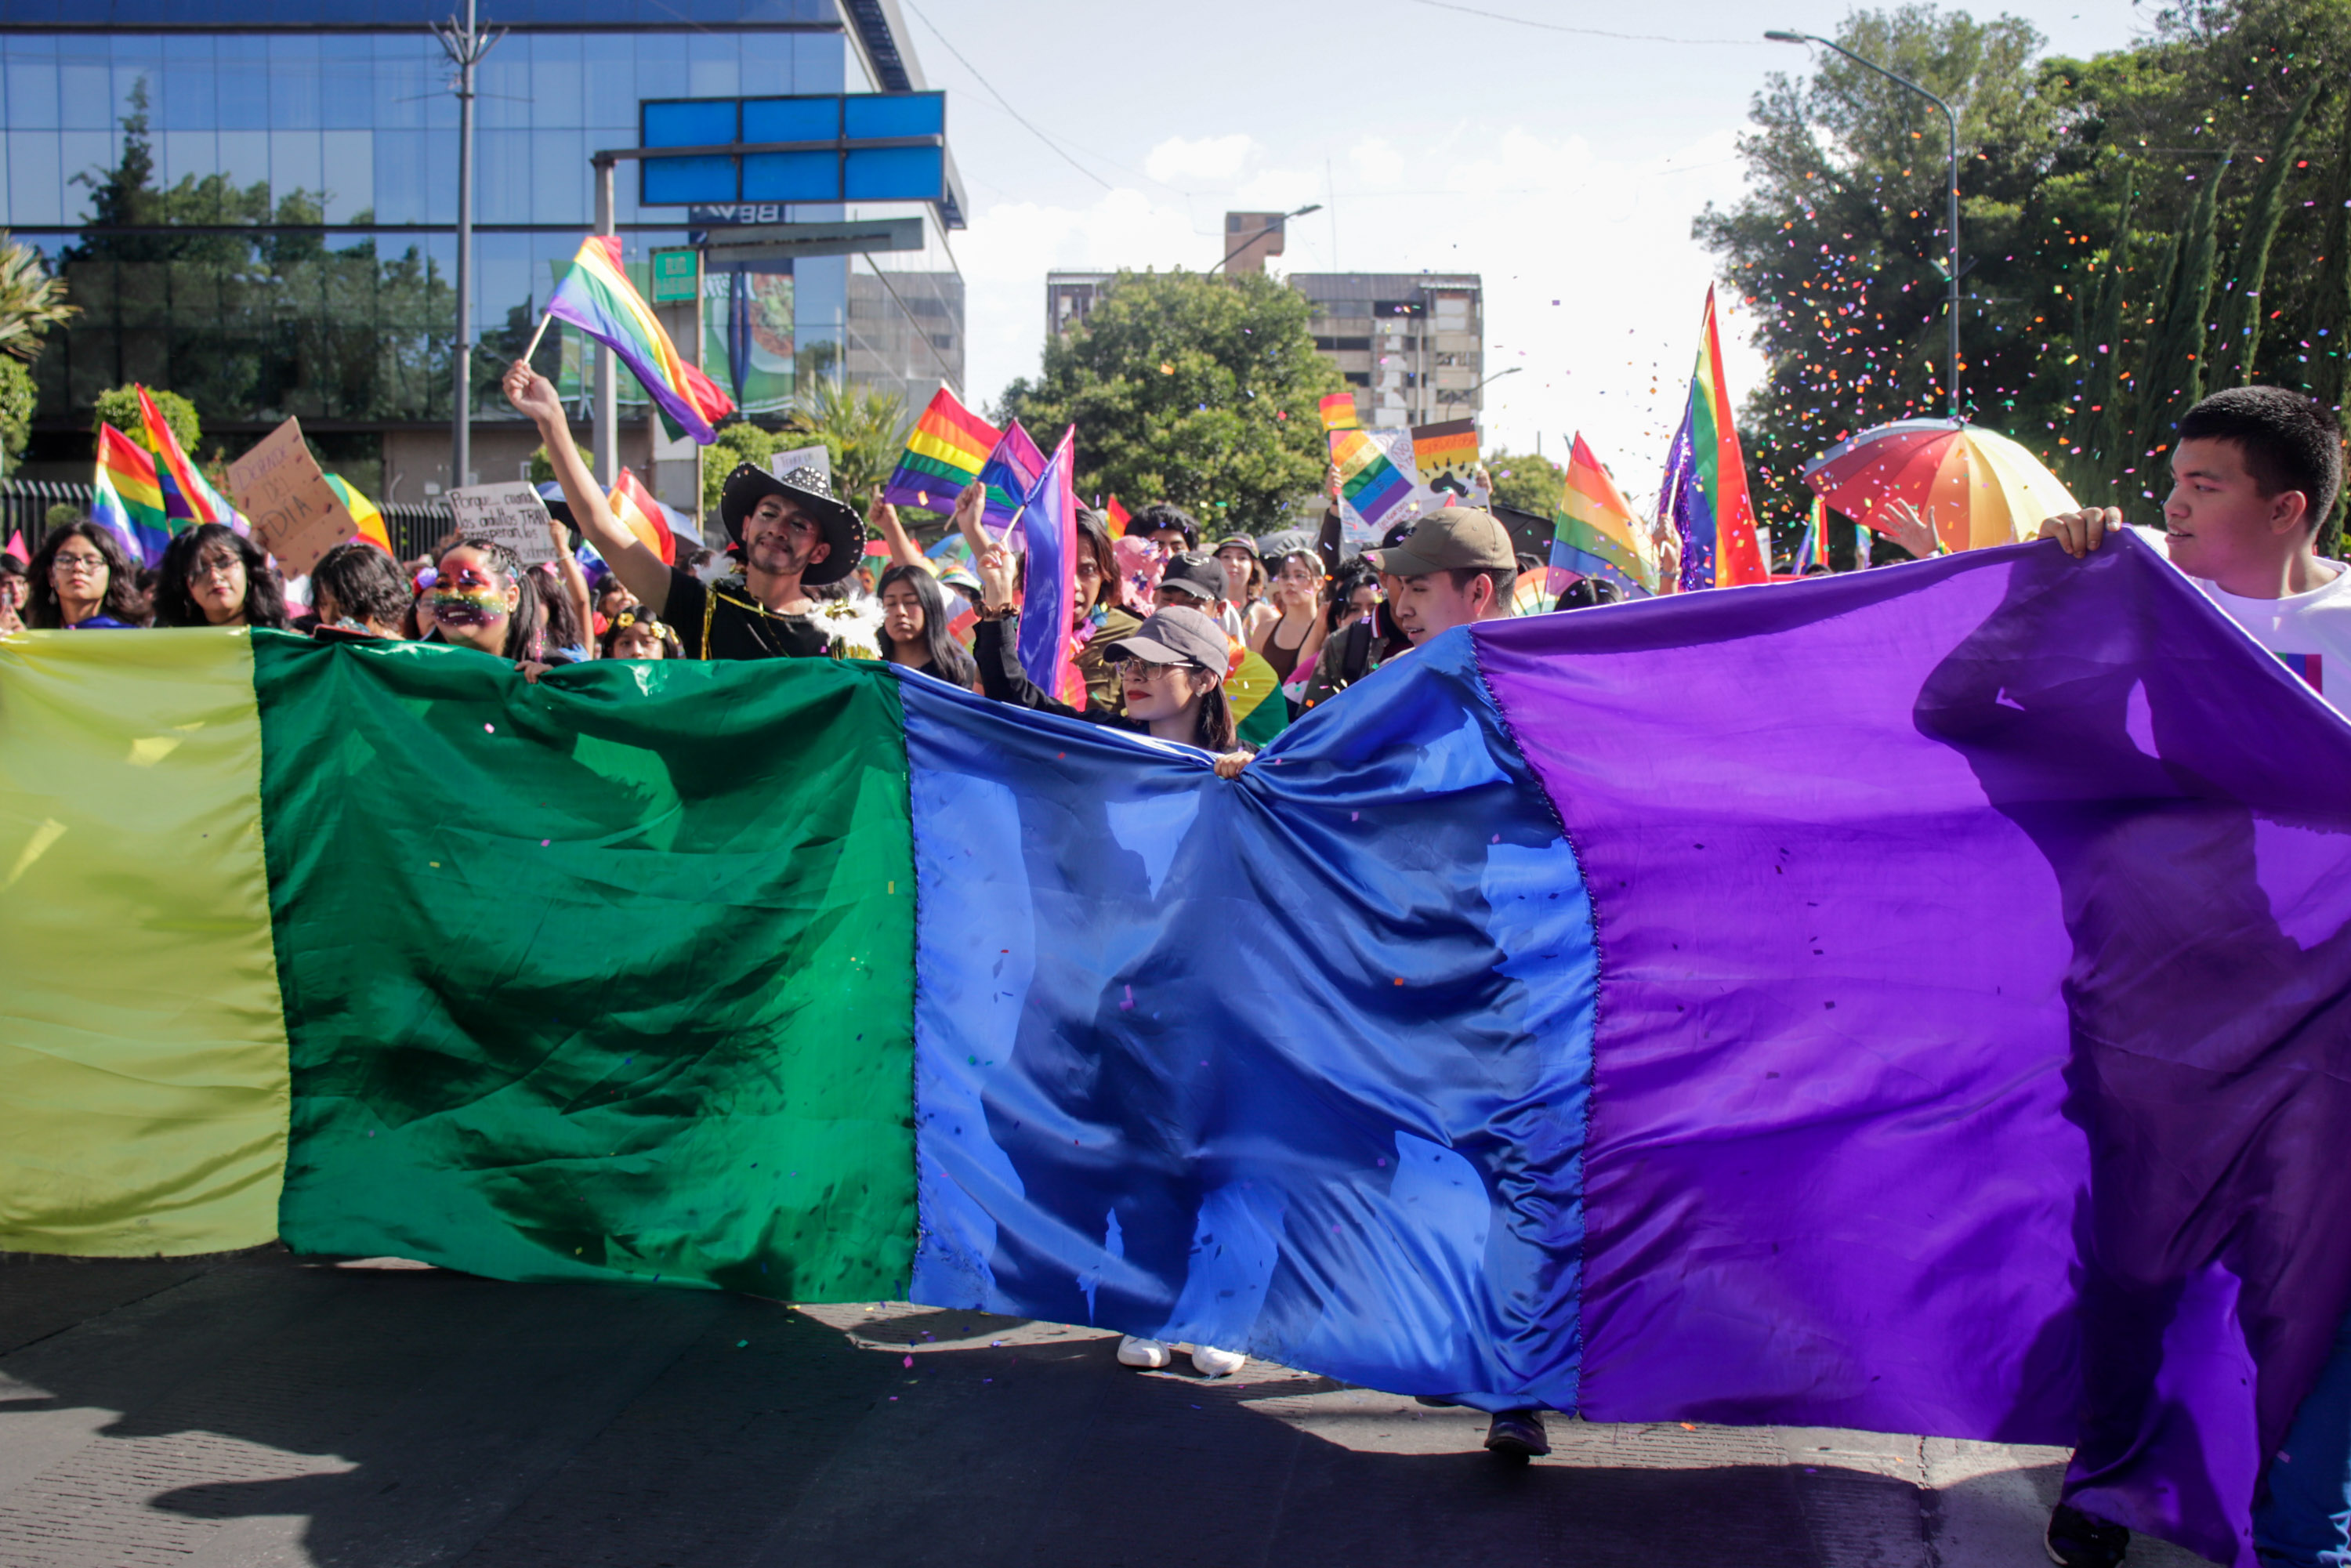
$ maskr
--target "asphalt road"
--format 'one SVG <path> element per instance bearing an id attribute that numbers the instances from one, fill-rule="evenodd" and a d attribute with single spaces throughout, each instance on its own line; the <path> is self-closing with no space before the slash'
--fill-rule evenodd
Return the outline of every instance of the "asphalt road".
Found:
<path id="1" fill-rule="evenodd" d="M 748 1298 L 675 1289 L 504 1284 L 400 1262 L 297 1260 L 276 1251 L 194 1262 L 0 1259 L 0 1568 L 288 1568 L 295 1564 L 790 1568 L 1083 1564 L 1085 1568 L 1413 1563 L 1722 1564 L 1746 1568 L 1982 1568 L 2044 1563 L 2037 1536 L 2059 1474 L 2057 1451 L 1830 1430 L 1591 1425 L 1552 1417 L 1553 1457 L 1512 1469 L 1479 1452 L 1484 1420 L 1254 1362 L 1228 1380 L 1124 1370 L 1100 1332 L 887 1303 L 797 1310 Z M 2202 1559 L 2141 1542 L 2131 1563 L 2193 1565 Z"/>

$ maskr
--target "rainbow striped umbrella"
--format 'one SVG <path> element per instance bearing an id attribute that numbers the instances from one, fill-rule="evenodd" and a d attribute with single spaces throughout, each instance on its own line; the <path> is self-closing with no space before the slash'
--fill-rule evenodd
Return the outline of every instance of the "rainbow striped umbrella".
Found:
<path id="1" fill-rule="evenodd" d="M 1942 543 L 1955 551 L 2034 538 L 2043 518 L 2079 507 L 2064 484 L 2022 445 L 1996 433 L 1947 419 L 1913 419 L 1865 430 L 1807 464 L 1802 478 L 1830 507 L 1893 537 L 1897 531 L 1893 522 L 1876 516 L 1891 503 L 1906 503 L 1929 522 Z"/>

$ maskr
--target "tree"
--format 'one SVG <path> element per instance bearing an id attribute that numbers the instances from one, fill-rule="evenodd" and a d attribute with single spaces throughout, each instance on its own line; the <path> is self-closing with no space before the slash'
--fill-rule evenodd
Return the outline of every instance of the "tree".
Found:
<path id="1" fill-rule="evenodd" d="M 543 444 L 533 451 L 528 462 L 528 481 L 535 486 L 552 482 L 556 476 L 547 447 Z M 591 451 L 574 443 L 574 448 L 586 466 L 593 473 L 595 465 L 595 458 Z"/>
<path id="2" fill-rule="evenodd" d="M 94 407 L 93 434 L 99 423 L 112 424 L 143 447 L 153 450 L 147 441 L 136 385 L 112 388 L 99 394 Z M 188 399 L 170 390 L 150 388 L 150 395 L 183 452 L 194 453 L 201 436 L 202 424 L 194 404 Z"/>
<path id="3" fill-rule="evenodd" d="M 892 391 L 851 391 L 821 378 L 809 382 L 796 394 L 794 409 L 775 448 L 821 442 L 830 455 L 834 492 L 862 509 L 870 493 L 888 477 L 903 447 L 908 417 L 904 397 Z"/>
<path id="4" fill-rule="evenodd" d="M 78 314 L 78 308 L 67 303 L 65 281 L 49 274 L 42 256 L 36 249 L 11 240 L 4 230 L 0 230 L 0 351 L 26 362 L 37 357 L 46 332 Z"/>
<path id="5" fill-rule="evenodd" d="M 1048 450 L 1068 425 L 1076 425 L 1080 494 L 1118 493 L 1129 506 L 1165 499 L 1254 532 L 1280 526 L 1285 502 L 1317 491 L 1328 456 L 1316 402 L 1344 385 L 1338 372 L 1315 352 L 1306 297 L 1261 274 L 1217 278 L 1178 270 L 1169 274 L 1121 272 L 1082 325 L 1048 346 L 1039 379 L 1016 381 L 1007 391 L 997 417 L 1019 420 Z"/>
<path id="6" fill-rule="evenodd" d="M 787 444 L 782 438 L 744 419 L 719 425 L 715 442 L 704 450 L 702 460 L 702 509 L 706 518 L 716 517 L 725 482 L 738 465 L 747 463 L 764 468 L 772 454 Z"/>
<path id="7" fill-rule="evenodd" d="M 1547 518 L 1552 517 L 1562 505 L 1564 494 L 1565 468 L 1540 455 L 1497 452 L 1483 459 L 1493 482 L 1492 494 L 1497 502 Z"/>
<path id="8" fill-rule="evenodd" d="M 29 440 L 31 420 L 37 399 L 37 389 L 30 371 L 20 359 L 0 354 L 0 457 L 11 461 L 22 454 Z"/>

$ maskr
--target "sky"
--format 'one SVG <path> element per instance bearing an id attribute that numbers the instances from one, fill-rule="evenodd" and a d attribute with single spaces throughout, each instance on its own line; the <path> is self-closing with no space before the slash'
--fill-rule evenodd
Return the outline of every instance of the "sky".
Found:
<path id="1" fill-rule="evenodd" d="M 1562 461 L 1572 434 L 1581 430 L 1636 503 L 1646 498 L 1682 410 L 1715 258 L 1690 236 L 1693 217 L 1743 193 L 1737 141 L 1768 72 L 1809 72 L 1814 50 L 1761 40 L 1765 26 L 1834 35 L 1849 6 L 1820 0 L 1704 0 L 1603 5 L 1587 0 L 1360 0 L 1341 9 L 1288 0 L 1191 0 L 1180 6 L 1118 0 L 1084 8 L 1044 0 L 898 0 L 928 84 L 948 91 L 949 139 L 967 192 L 969 228 L 952 240 L 967 287 L 967 393 L 981 408 L 1040 365 L 1049 269 L 1210 267 L 1222 256 L 1225 211 L 1323 209 L 1291 222 L 1275 271 L 1473 271 L 1483 275 L 1489 376 L 1483 427 L 1486 450 L 1535 450 Z M 2033 23 L 2053 52 L 2079 55 L 2123 47 L 2150 30 L 2154 7 L 2118 0 L 2015 1 L 2001 8 Z M 1742 400 L 1761 371 L 1734 300 L 1719 302 L 1730 394 Z"/>

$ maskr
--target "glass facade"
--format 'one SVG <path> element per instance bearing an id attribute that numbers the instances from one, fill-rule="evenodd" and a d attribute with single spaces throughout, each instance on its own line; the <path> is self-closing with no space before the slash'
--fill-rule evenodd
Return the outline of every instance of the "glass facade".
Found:
<path id="1" fill-rule="evenodd" d="M 392 433 L 419 436 L 451 419 L 458 132 L 449 68 L 424 22 L 446 16 L 448 0 L 254 5 L 193 0 L 151 4 L 43 5 L 0 0 L 0 210 L 14 235 L 57 264 L 81 314 L 50 340 L 35 369 L 41 392 L 28 477 L 87 478 L 89 407 L 99 391 L 134 379 L 183 392 L 230 448 L 293 413 L 360 479 Z M 643 99 L 875 91 L 875 83 L 831 0 L 542 0 L 484 5 L 484 25 L 511 26 L 477 70 L 475 256 L 477 419 L 491 423 L 505 411 L 494 382 L 594 219 L 591 151 L 636 145 Z M 805 260 L 756 288 L 758 333 L 703 332 L 705 367 L 725 385 L 733 372 L 709 351 L 749 340 L 774 413 L 778 374 L 841 365 L 852 381 L 902 387 L 918 402 L 938 381 L 962 382 L 963 287 L 935 210 L 926 209 L 924 252 Z M 614 183 L 625 255 L 638 271 L 652 250 L 689 243 L 682 208 L 641 206 L 635 171 L 623 166 Z M 569 367 L 573 392 L 583 355 L 557 330 L 540 354 L 541 368 Z M 809 204 L 786 209 L 787 219 L 832 219 L 860 209 Z M 643 398 L 623 373 L 624 411 Z"/>

